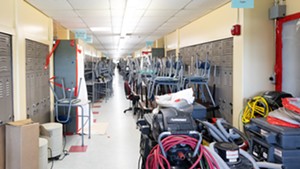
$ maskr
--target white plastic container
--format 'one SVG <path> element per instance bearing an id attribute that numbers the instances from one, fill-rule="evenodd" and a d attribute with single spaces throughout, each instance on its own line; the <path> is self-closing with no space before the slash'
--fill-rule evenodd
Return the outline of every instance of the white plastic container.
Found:
<path id="1" fill-rule="evenodd" d="M 44 123 L 46 124 L 41 124 L 41 137 L 47 139 L 48 141 L 48 147 L 51 149 L 48 154 L 48 158 L 54 158 L 58 157 L 62 154 L 63 150 L 62 151 L 63 147 L 63 125 L 59 123 Z"/>
<path id="2" fill-rule="evenodd" d="M 39 138 L 39 169 L 47 169 L 48 159 L 48 140 L 44 138 Z"/>

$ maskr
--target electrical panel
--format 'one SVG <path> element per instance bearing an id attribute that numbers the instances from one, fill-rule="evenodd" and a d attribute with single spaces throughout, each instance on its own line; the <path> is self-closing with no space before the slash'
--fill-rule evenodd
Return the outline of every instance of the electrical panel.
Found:
<path id="1" fill-rule="evenodd" d="M 198 53 L 200 61 L 205 61 L 206 55 L 211 64 L 210 78 L 209 85 L 214 98 L 216 103 L 220 107 L 220 111 L 224 117 L 228 122 L 232 123 L 233 105 L 232 106 L 233 94 L 233 38 L 229 38 L 225 39 L 186 47 L 180 49 L 180 54 L 182 57 L 184 64 L 189 65 L 191 64 L 191 58 L 192 56 L 196 57 Z"/>
<path id="2" fill-rule="evenodd" d="M 44 70 L 45 59 L 49 51 L 49 46 L 41 43 L 26 39 L 26 86 L 27 116 L 34 121 L 41 123 L 45 123 L 50 121 L 50 90 L 48 81 L 49 77 L 49 69 Z"/>
<path id="3" fill-rule="evenodd" d="M 5 122 L 12 121 L 13 119 L 13 98 L 12 87 L 13 89 L 12 80 L 12 48 L 11 35 L 0 33 L 0 108 L 1 106 L 0 115 L 0 121 Z"/>

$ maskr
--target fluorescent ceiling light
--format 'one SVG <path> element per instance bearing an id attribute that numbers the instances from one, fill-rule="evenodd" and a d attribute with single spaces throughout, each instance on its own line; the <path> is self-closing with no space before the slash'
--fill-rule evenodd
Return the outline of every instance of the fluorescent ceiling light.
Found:
<path id="1" fill-rule="evenodd" d="M 111 30 L 111 28 L 109 27 L 90 27 L 91 31 L 96 32 L 106 32 Z"/>

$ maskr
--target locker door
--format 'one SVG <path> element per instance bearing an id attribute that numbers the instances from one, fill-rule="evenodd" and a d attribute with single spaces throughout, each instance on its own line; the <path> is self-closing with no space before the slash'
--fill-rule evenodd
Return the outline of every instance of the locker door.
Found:
<path id="1" fill-rule="evenodd" d="M 27 94 L 27 107 L 29 116 L 35 121 L 41 123 L 50 122 L 50 107 L 49 98 L 50 92 L 48 84 L 49 70 L 45 70 L 43 69 L 45 58 L 48 52 L 49 46 L 30 40 L 26 40 L 26 82 L 27 88 L 26 86 Z"/>
<path id="2" fill-rule="evenodd" d="M 7 122 L 12 120 L 13 112 L 13 107 L 12 86 L 12 64 L 11 43 L 11 36 L 9 35 L 0 33 L 0 108 L 1 106 L 0 113 L 0 121 Z"/>

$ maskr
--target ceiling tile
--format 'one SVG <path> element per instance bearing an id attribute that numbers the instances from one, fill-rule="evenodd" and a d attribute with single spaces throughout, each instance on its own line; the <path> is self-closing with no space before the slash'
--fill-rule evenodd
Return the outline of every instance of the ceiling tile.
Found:
<path id="1" fill-rule="evenodd" d="M 77 12 L 79 16 L 84 17 L 110 17 L 110 10 L 104 9 L 106 10 L 76 10 L 76 12 Z"/>
<path id="2" fill-rule="evenodd" d="M 66 1 L 62 0 L 25 0 L 34 6 L 38 9 L 42 10 L 42 11 L 46 9 L 51 10 L 71 10 L 72 8 L 70 4 Z"/>
<path id="3" fill-rule="evenodd" d="M 189 4 L 187 5 L 185 9 L 199 9 L 206 8 L 205 5 L 207 5 L 207 1 L 208 3 L 212 3 L 212 2 L 205 0 L 195 0 L 193 1 Z"/>
<path id="4" fill-rule="evenodd" d="M 139 19 L 144 15 L 145 11 L 146 10 L 132 10 L 128 11 L 127 9 L 125 16 L 125 18 L 128 17 L 130 19 Z"/>
<path id="5" fill-rule="evenodd" d="M 108 54 L 112 54 L 115 53 L 118 47 L 120 33 L 123 29 L 132 35 L 126 37 L 126 42 L 121 53 L 129 54 L 128 52 L 137 50 L 145 46 L 145 40 L 155 40 L 185 25 L 211 11 L 230 1 L 231 0 L 85 0 L 87 1 L 79 0 L 25 0 L 58 22 L 63 26 L 71 30 L 84 29 L 90 34 L 95 35 L 93 45 L 97 48 Z M 112 28 L 108 31 L 104 32 L 93 32 L 89 31 L 91 27 L 105 27 Z M 126 16 L 122 16 L 125 12 Z"/>
<path id="6" fill-rule="evenodd" d="M 67 18 L 72 17 L 78 17 L 76 13 L 72 10 L 50 10 L 46 9 L 48 10 L 44 10 L 44 13 L 49 16 L 53 18 L 59 18 L 63 17 Z"/>
<path id="7" fill-rule="evenodd" d="M 188 20 L 184 17 L 174 17 L 170 19 L 166 22 L 169 23 L 179 23 L 184 25 L 185 24 L 189 22 L 189 20 Z"/>
<path id="8" fill-rule="evenodd" d="M 111 27 L 111 21 L 109 20 L 105 20 L 99 19 L 93 18 L 95 19 L 84 19 L 85 23 L 90 27 Z"/>
<path id="9" fill-rule="evenodd" d="M 99 22 L 97 21 L 106 22 L 111 22 L 111 18 L 107 17 L 98 17 L 90 16 L 88 17 L 81 17 L 82 19 L 88 22 L 94 22 L 92 21 Z"/>
<path id="10" fill-rule="evenodd" d="M 110 29 L 111 30 L 112 30 L 111 25 L 111 23 L 109 22 L 105 22 L 97 21 L 99 22 L 95 22 L 87 23 L 86 21 L 87 26 L 90 28 L 97 28 L 95 29 L 100 28 L 101 30 L 105 29 L 105 31 Z"/>
<path id="11" fill-rule="evenodd" d="M 152 0 L 127 0 L 127 7 L 131 9 L 147 9 L 151 1 Z"/>
<path id="12" fill-rule="evenodd" d="M 124 11 L 123 9 L 112 9 L 111 12 L 111 16 L 114 17 L 123 17 Z"/>
<path id="13" fill-rule="evenodd" d="M 106 41 L 112 43 L 114 42 L 111 36 L 97 36 L 98 39 L 102 41 Z"/>
<path id="14" fill-rule="evenodd" d="M 188 2 L 189 2 L 191 1 L 183 0 L 152 0 L 150 5 L 148 9 L 156 10 L 159 9 L 167 10 L 170 9 L 180 9 L 184 7 Z"/>
<path id="15" fill-rule="evenodd" d="M 191 2 L 185 9 L 196 9 L 200 10 L 204 9 L 208 10 L 211 9 L 215 9 L 231 1 L 229 0 L 216 0 L 212 1 L 204 0 L 195 0 Z"/>
<path id="16" fill-rule="evenodd" d="M 148 33 L 148 34 L 153 32 L 157 27 L 152 27 L 150 24 L 149 27 L 143 27 L 145 26 L 141 27 L 140 26 L 135 29 L 134 32 L 135 33 L 139 34 L 142 33 L 143 34 Z"/>
<path id="17" fill-rule="evenodd" d="M 144 16 L 149 17 L 154 17 L 167 16 L 171 16 L 175 14 L 177 10 L 147 10 Z"/>
<path id="18" fill-rule="evenodd" d="M 167 21 L 169 18 L 170 17 L 166 16 L 164 17 L 142 17 L 139 24 L 140 25 L 142 26 L 150 24 L 155 24 L 155 23 L 160 25 L 161 24 Z"/>
<path id="19" fill-rule="evenodd" d="M 122 25 L 123 21 L 123 17 L 112 17 L 112 25 L 116 25 L 117 26 Z"/>
<path id="20" fill-rule="evenodd" d="M 111 9 L 125 9 L 125 2 L 127 1 L 123 0 L 108 0 L 110 1 Z"/>
<path id="21" fill-rule="evenodd" d="M 121 32 L 121 27 L 113 27 L 113 33 L 116 34 L 120 34 Z"/>
<path id="22" fill-rule="evenodd" d="M 71 4 L 74 9 L 89 9 L 87 10 L 94 9 L 109 9 L 109 0 L 84 0 L 86 1 L 78 0 L 68 0 Z"/>

